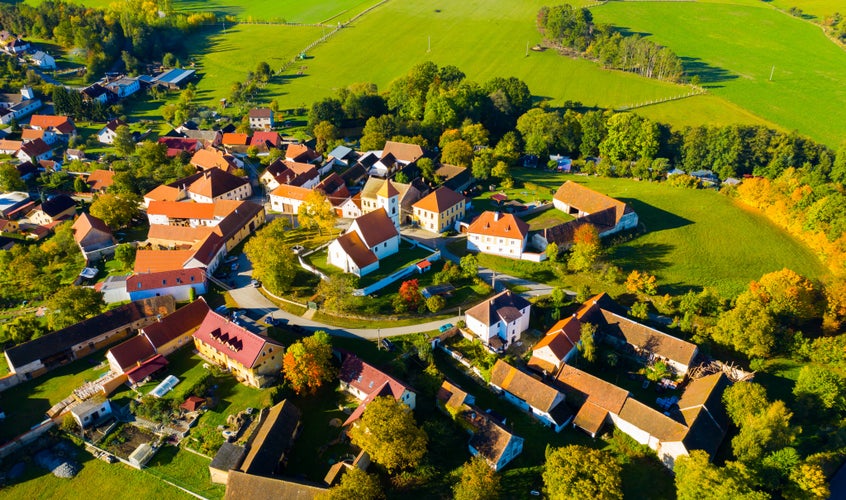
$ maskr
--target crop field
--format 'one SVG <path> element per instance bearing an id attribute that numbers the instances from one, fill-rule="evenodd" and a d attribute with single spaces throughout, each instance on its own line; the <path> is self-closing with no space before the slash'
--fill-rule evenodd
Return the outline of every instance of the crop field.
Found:
<path id="1" fill-rule="evenodd" d="M 633 180 L 567 175 L 521 169 L 515 173 L 515 178 L 554 188 L 569 179 L 630 204 L 638 214 L 647 232 L 631 241 L 612 247 L 610 260 L 627 271 L 635 269 L 655 274 L 660 285 L 680 290 L 690 287 L 708 286 L 716 288 L 723 296 L 734 296 L 745 288 L 750 281 L 766 273 L 787 267 L 812 279 L 826 277 L 827 272 L 821 262 L 810 250 L 762 216 L 735 204 L 730 198 L 712 190 L 696 190 L 677 188 L 662 183 L 640 182 Z"/>
<path id="2" fill-rule="evenodd" d="M 680 57 L 687 58 L 688 71 L 699 76 L 709 91 L 789 130 L 795 129 L 835 148 L 842 139 L 842 125 L 846 120 L 846 52 L 826 38 L 819 27 L 766 6 L 683 2 L 612 2 L 592 9 L 595 20 L 620 26 L 634 32 L 647 33 L 657 42 L 672 48 Z"/>

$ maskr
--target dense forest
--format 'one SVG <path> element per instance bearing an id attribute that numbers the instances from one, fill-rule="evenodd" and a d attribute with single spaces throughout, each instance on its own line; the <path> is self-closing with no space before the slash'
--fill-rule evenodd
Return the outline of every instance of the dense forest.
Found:
<path id="1" fill-rule="evenodd" d="M 546 42 L 553 47 L 569 51 L 598 60 L 605 67 L 636 73 L 643 77 L 672 81 L 680 81 L 683 75 L 682 60 L 670 49 L 659 45 L 638 35 L 624 36 L 611 26 L 594 24 L 591 12 L 585 8 L 576 8 L 568 4 L 541 8 L 537 15 L 536 23 Z"/>

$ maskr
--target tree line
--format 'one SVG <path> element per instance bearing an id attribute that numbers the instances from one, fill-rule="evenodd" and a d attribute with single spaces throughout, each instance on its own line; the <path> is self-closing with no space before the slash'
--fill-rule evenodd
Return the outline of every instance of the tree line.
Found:
<path id="1" fill-rule="evenodd" d="M 184 52 L 184 40 L 186 35 L 199 27 L 216 21 L 216 16 L 212 13 L 181 14 L 173 12 L 168 1 L 161 7 L 155 2 L 147 2 L 143 0 L 129 0 L 112 4 L 109 11 L 65 2 L 61 0 L 49 0 L 34 6 L 24 3 L 0 4 L 0 26 L 11 32 L 54 41 L 63 48 L 83 50 L 86 58 L 87 80 L 93 81 L 114 66 L 116 62 L 122 61 L 128 71 L 135 72 L 141 69 L 144 63 L 160 60 L 163 54 L 170 52 Z M 160 8 L 167 9 L 164 16 L 159 16 Z"/>
<path id="2" fill-rule="evenodd" d="M 645 77 L 677 82 L 682 79 L 684 73 L 681 60 L 671 49 L 659 45 L 638 35 L 624 36 L 610 25 L 596 25 L 588 8 L 575 8 L 567 3 L 551 7 L 543 6 L 537 14 L 536 24 L 546 42 L 556 48 L 574 52 L 582 56 L 593 58 L 606 67 L 635 73 Z"/>

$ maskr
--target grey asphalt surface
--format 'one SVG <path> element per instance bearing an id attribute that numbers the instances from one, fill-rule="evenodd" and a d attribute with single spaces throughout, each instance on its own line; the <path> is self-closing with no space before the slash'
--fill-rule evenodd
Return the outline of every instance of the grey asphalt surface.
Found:
<path id="1" fill-rule="evenodd" d="M 341 325 L 329 325 L 289 313 L 279 308 L 256 288 L 251 285 L 252 275 L 252 266 L 244 254 L 238 258 L 239 267 L 238 274 L 228 279 L 231 284 L 230 295 L 249 318 L 257 321 L 269 315 L 273 318 L 287 320 L 289 325 L 297 325 L 310 330 L 323 330 L 332 335 L 373 339 L 396 336 L 435 330 L 448 323 L 456 324 L 459 320 L 459 316 L 444 320 L 433 321 L 412 325 L 387 328 L 346 328 Z M 479 268 L 478 276 L 490 284 L 494 278 L 497 291 L 504 289 L 506 283 L 512 286 L 520 286 L 528 289 L 519 294 L 527 298 L 551 294 L 553 287 L 548 285 L 498 273 L 486 268 Z M 403 235 L 413 238 L 431 247 L 436 247 L 441 250 L 443 257 L 457 263 L 461 259 L 447 250 L 447 245 L 452 239 L 434 237 L 430 234 L 419 230 L 404 230 Z"/>

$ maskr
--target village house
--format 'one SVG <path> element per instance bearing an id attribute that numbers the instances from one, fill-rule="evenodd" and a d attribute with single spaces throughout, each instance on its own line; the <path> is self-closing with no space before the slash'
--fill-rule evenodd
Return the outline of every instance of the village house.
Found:
<path id="1" fill-rule="evenodd" d="M 134 302 L 115 308 L 71 326 L 5 350 L 8 365 L 12 373 L 26 380 L 39 376 L 52 369 L 88 355 L 110 344 L 128 337 L 131 332 L 155 322 L 158 316 L 172 313 L 175 309 L 175 301 L 170 295 Z"/>
<path id="2" fill-rule="evenodd" d="M 559 321 L 549 329 L 544 337 L 532 347 L 532 356 L 528 362 L 528 366 L 542 373 L 555 374 L 565 364 L 569 362 L 578 352 L 578 347 L 581 340 L 581 328 L 582 324 L 574 315 Z"/>
<path id="3" fill-rule="evenodd" d="M 157 355 L 154 347 L 144 335 L 136 335 L 113 347 L 107 352 L 106 357 L 112 372 L 120 374 L 124 374 L 128 371 L 138 367 L 145 361 Z"/>
<path id="4" fill-rule="evenodd" d="M 21 130 L 21 138 L 23 143 L 27 143 L 38 139 L 42 140 L 49 145 L 53 145 L 58 139 L 52 130 L 45 130 L 26 128 Z"/>
<path id="5" fill-rule="evenodd" d="M 12 192 L 0 193 L 0 217 L 11 220 L 15 220 L 19 218 L 24 214 L 29 212 L 31 208 L 35 206 L 34 202 L 30 200 L 29 194 L 25 192 L 14 191 Z"/>
<path id="6" fill-rule="evenodd" d="M 131 96 L 140 90 L 140 83 L 138 79 L 124 76 L 122 76 L 106 82 L 104 87 L 115 95 L 118 100 Z"/>
<path id="7" fill-rule="evenodd" d="M 518 294 L 513 293 L 509 290 L 505 290 L 497 295 L 474 306 L 466 311 L 466 320 L 467 328 L 485 344 L 496 350 L 504 348 L 520 340 L 522 332 L 528 329 L 531 311 L 531 304 Z"/>
<path id="8" fill-rule="evenodd" d="M 111 170 L 97 169 L 90 173 L 87 178 L 86 181 L 89 187 L 92 192 L 104 192 L 113 185 L 115 172 Z"/>
<path id="9" fill-rule="evenodd" d="M 320 181 L 320 177 L 316 166 L 308 163 L 302 163 L 278 159 L 270 164 L 264 172 L 260 175 L 259 180 L 265 186 L 267 191 L 271 191 L 282 185 L 287 185 L 311 189 L 315 187 Z"/>
<path id="10" fill-rule="evenodd" d="M 70 148 L 65 151 L 65 157 L 68 162 L 77 160 L 81 161 L 85 161 L 88 159 L 84 151 L 77 149 Z"/>
<path id="11" fill-rule="evenodd" d="M 563 393 L 501 360 L 497 360 L 491 371 L 491 375 L 489 384 L 497 393 L 502 393 L 507 401 L 525 411 L 544 424 L 559 432 L 572 420 L 572 414 L 564 402 L 565 398 Z"/>
<path id="12" fill-rule="evenodd" d="M 64 195 L 56 195 L 43 202 L 28 214 L 27 217 L 32 224 L 45 226 L 61 220 L 70 219 L 76 215 L 76 203 L 70 196 Z"/>
<path id="13" fill-rule="evenodd" d="M 285 154 L 285 160 L 289 162 L 316 164 L 320 164 L 323 160 L 323 156 L 304 144 L 289 144 L 286 149 Z"/>
<path id="14" fill-rule="evenodd" d="M 171 295 L 178 301 L 186 301 L 207 292 L 207 279 L 205 271 L 200 268 L 192 268 L 188 269 L 179 269 L 170 271 L 139 274 L 134 274 L 126 279 L 126 290 L 131 300 L 135 300 L 162 295 Z"/>
<path id="15" fill-rule="evenodd" d="M 0 154 L 11 155 L 15 155 L 20 149 L 23 145 L 23 141 L 18 141 L 1 139 L 0 142 Z M 26 162 L 31 164 L 31 162 Z"/>
<path id="16" fill-rule="evenodd" d="M 388 179 L 381 179 L 370 176 L 359 194 L 360 207 L 359 208 L 360 214 L 354 214 L 355 217 L 382 208 L 390 208 L 390 199 L 386 196 L 396 191 L 399 207 L 399 211 L 396 223 L 401 224 L 411 221 L 413 214 L 413 206 L 422 196 L 420 191 L 411 184 L 398 183 Z"/>
<path id="17" fill-rule="evenodd" d="M 379 261 L 399 251 L 400 233 L 383 208 L 358 217 L 346 231 L 329 245 L 327 260 L 329 264 L 340 268 L 345 272 L 361 277 L 379 268 Z"/>
<path id="18" fill-rule="evenodd" d="M 15 38 L 10 41 L 4 46 L 4 50 L 9 54 L 14 56 L 28 52 L 31 48 L 31 46 L 28 42 L 21 38 Z"/>
<path id="19" fill-rule="evenodd" d="M 403 403 L 413 410 L 416 405 L 416 393 L 408 386 L 400 381 L 393 378 L 350 353 L 346 353 L 338 376 L 340 381 L 340 389 L 352 395 L 362 403 L 352 412 L 343 425 L 345 427 L 357 421 L 363 414 L 368 404 L 377 397 L 384 396 L 390 396 Z"/>
<path id="20" fill-rule="evenodd" d="M 438 234 L 455 227 L 455 223 L 464 218 L 466 201 L 465 197 L 446 187 L 440 187 L 413 205 L 413 215 L 420 228 Z"/>
<path id="21" fill-rule="evenodd" d="M 600 237 L 605 237 L 622 231 L 636 228 L 638 224 L 638 217 L 635 211 L 625 203 L 588 188 L 572 181 L 567 181 L 558 189 L 553 197 L 553 207 L 577 218 L 575 220 L 544 229 L 533 237 L 534 245 L 544 250 L 548 244 L 554 242 L 563 250 L 572 245 L 574 234 L 577 228 L 584 224 L 590 224 L 595 226 Z"/>
<path id="22" fill-rule="evenodd" d="M 272 110 L 268 108 L 254 108 L 249 111 L 249 120 L 250 128 L 254 130 L 271 130 L 274 125 L 274 115 Z"/>
<path id="23" fill-rule="evenodd" d="M 38 167 L 34 164 L 30 162 L 24 162 L 14 166 L 21 177 L 22 180 L 26 181 L 35 177 L 39 172 Z"/>
<path id="24" fill-rule="evenodd" d="M 29 127 L 34 129 L 43 130 L 51 130 L 65 142 L 72 137 L 76 135 L 76 128 L 72 120 L 68 116 L 45 115 L 32 115 L 29 122 Z"/>
<path id="25" fill-rule="evenodd" d="M 250 140 L 250 146 L 257 148 L 259 155 L 268 153 L 270 149 L 279 149 L 282 144 L 282 140 L 278 132 L 272 131 L 260 131 L 254 133 Z"/>
<path id="26" fill-rule="evenodd" d="M 445 380 L 440 387 L 436 396 L 436 404 L 456 420 L 464 423 L 463 427 L 472 435 L 468 443 L 469 452 L 474 456 L 481 455 L 492 469 L 499 471 L 522 452 L 524 439 L 511 433 L 507 430 L 490 415 L 475 406 L 475 398 L 450 382 Z"/>
<path id="27" fill-rule="evenodd" d="M 454 191 L 460 193 L 467 189 L 476 179 L 472 175 L 471 170 L 465 167 L 458 166 L 447 164 L 440 164 L 435 172 L 436 177 L 441 180 L 441 185 Z"/>
<path id="28" fill-rule="evenodd" d="M 467 233 L 467 250 L 517 259 L 521 258 L 526 247 L 529 230 L 528 224 L 512 214 L 503 214 L 499 212 L 485 211 L 468 226 Z"/>
<path id="29" fill-rule="evenodd" d="M 161 185 L 144 195 L 145 206 L 149 206 L 151 201 L 178 201 L 189 199 L 198 203 L 211 203 L 224 200 L 245 200 L 252 195 L 252 187 L 248 179 L 236 176 L 218 168 L 212 168 L 165 185 Z"/>
<path id="30" fill-rule="evenodd" d="M 113 94 L 98 83 L 94 83 L 80 91 L 84 102 L 97 102 L 103 105 L 107 105 Z"/>
<path id="31" fill-rule="evenodd" d="M 4 219 L 0 219 L 0 233 L 12 233 L 12 234 L 20 232 L 20 227 L 18 222 L 14 220 Z"/>
<path id="32" fill-rule="evenodd" d="M 98 141 L 103 144 L 112 145 L 116 137 L 116 132 L 119 127 L 128 125 L 120 119 L 113 119 L 106 123 L 106 124 L 97 134 Z"/>
<path id="33" fill-rule="evenodd" d="M 271 206 L 271 210 L 286 214 L 297 214 L 300 206 L 308 197 L 314 191 L 311 189 L 283 184 L 277 187 L 269 194 L 269 198 Z"/>
<path id="34" fill-rule="evenodd" d="M 160 137 L 157 142 L 165 145 L 167 149 L 166 152 L 167 157 L 172 158 L 183 154 L 193 155 L 202 148 L 201 140 L 182 137 Z"/>
<path id="35" fill-rule="evenodd" d="M 71 408 L 70 414 L 79 427 L 83 429 L 96 424 L 102 419 L 112 415 L 111 403 L 108 399 L 98 398 L 92 398 L 78 404 Z"/>
<path id="36" fill-rule="evenodd" d="M 338 145 L 326 155 L 327 163 L 337 167 L 344 168 L 349 167 L 356 162 L 358 158 L 358 154 L 354 149 L 342 145 Z"/>
<path id="37" fill-rule="evenodd" d="M 270 408 L 265 417 L 251 437 L 247 453 L 238 470 L 247 474 L 262 476 L 278 476 L 283 472 L 286 466 L 288 456 L 301 430 L 301 414 L 298 408 L 288 400 L 284 400 Z"/>
<path id="38" fill-rule="evenodd" d="M 49 160 L 53 155 L 53 151 L 50 145 L 46 143 L 43 139 L 37 138 L 32 141 L 24 142 L 20 147 L 15 156 L 22 162 L 38 163 L 43 160 Z"/>
<path id="39" fill-rule="evenodd" d="M 203 148 L 215 148 L 221 145 L 222 137 L 222 133 L 218 130 L 193 130 L 181 127 L 179 127 L 175 130 L 185 138 L 194 139 L 200 142 Z"/>
<path id="40" fill-rule="evenodd" d="M 7 125 L 13 120 L 20 120 L 27 115 L 36 111 L 43 105 L 41 99 L 37 98 L 31 87 L 21 87 L 20 93 L 10 94 L 6 93 L 0 94 L 0 124 Z"/>
<path id="41" fill-rule="evenodd" d="M 399 164 L 406 165 L 415 162 L 424 156 L 424 152 L 422 147 L 416 144 L 411 144 L 393 141 L 387 141 L 382 151 L 382 157 L 389 155 L 393 156 Z"/>
<path id="42" fill-rule="evenodd" d="M 153 83 L 171 90 L 178 90 L 184 88 L 195 77 L 196 71 L 192 70 L 176 68 L 173 68 L 163 73 L 158 75 L 153 79 Z"/>
<path id="43" fill-rule="evenodd" d="M 111 247 L 117 244 L 110 228 L 102 220 L 87 213 L 82 213 L 73 224 L 72 229 L 75 240 L 80 249 L 87 260 L 89 254 L 96 251 Z"/>
<path id="44" fill-rule="evenodd" d="M 56 63 L 54 58 L 48 54 L 38 49 L 31 57 L 32 63 L 36 66 L 44 70 L 55 69 L 56 67 Z"/>
<path id="45" fill-rule="evenodd" d="M 265 385 L 281 371 L 284 347 L 273 339 L 249 331 L 217 313 L 209 312 L 200 327 L 193 334 L 195 347 L 205 359 L 227 370 L 240 382 L 246 385 L 259 388 Z"/>
<path id="46" fill-rule="evenodd" d="M 317 185 L 315 189 L 323 192 L 332 206 L 335 212 L 339 217 L 343 217 L 343 205 L 351 198 L 350 193 L 343 179 L 337 173 L 332 172 Z"/>
<path id="47" fill-rule="evenodd" d="M 325 486 L 305 482 L 299 479 L 276 477 L 270 477 L 248 474 L 233 469 L 228 476 L 224 500 L 242 500 L 246 498 L 257 500 L 288 499 L 305 500 L 316 500 L 326 494 L 327 490 Z"/>

